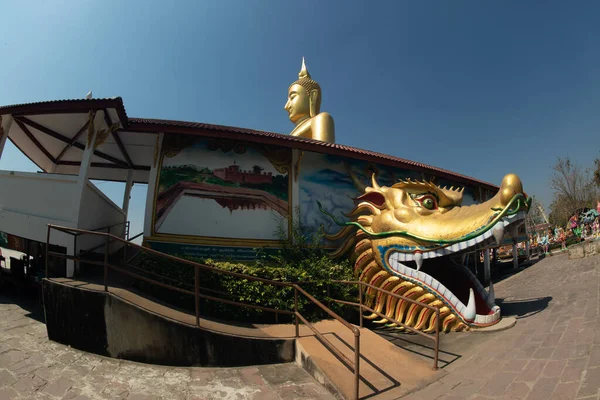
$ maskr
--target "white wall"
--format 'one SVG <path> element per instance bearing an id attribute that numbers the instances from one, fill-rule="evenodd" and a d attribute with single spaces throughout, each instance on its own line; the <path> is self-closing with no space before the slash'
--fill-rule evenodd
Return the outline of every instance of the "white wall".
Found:
<path id="1" fill-rule="evenodd" d="M 158 166 L 160 164 L 159 160 L 155 160 L 151 166 L 151 171 L 150 169 L 146 197 L 144 219 L 143 237 L 149 237 L 152 233 L 152 226 L 154 207 L 154 197 L 159 173 Z M 159 133 L 159 137 L 156 145 L 155 152 L 160 156 L 164 137 L 163 133 Z"/>
<path id="2" fill-rule="evenodd" d="M 24 172 L 0 171 L 0 230 L 14 235 L 44 243 L 47 241 L 47 225 L 51 224 L 68 227 L 76 227 L 76 217 L 75 212 L 78 199 L 77 176 L 70 176 Z M 71 236 L 61 232 L 53 231 L 50 243 L 67 248 L 67 254 L 73 254 L 73 240 Z M 71 274 L 73 269 L 73 262 L 67 261 L 67 275 Z"/>
<path id="3" fill-rule="evenodd" d="M 45 243 L 47 239 L 47 228 L 48 224 L 91 230 L 125 222 L 127 217 L 122 210 L 89 181 L 83 192 L 82 207 L 79 213 L 78 206 L 81 196 L 78 190 L 77 176 L 70 176 L 40 173 L 0 171 L 0 230 L 21 237 Z M 50 243 L 68 248 L 66 253 L 72 255 L 74 251 L 73 236 L 57 231 L 52 231 Z M 77 249 L 88 249 L 103 242 L 104 237 L 80 236 L 77 241 Z M 112 234 L 123 237 L 124 233 L 124 225 L 110 229 Z M 68 261 L 68 274 L 72 273 L 72 262 Z M 113 243 L 111 251 L 118 249 L 119 243 Z"/>
<path id="4" fill-rule="evenodd" d="M 76 219 L 75 213 L 77 198 L 77 177 L 23 172 L 0 171 L 0 230 L 19 236 L 45 243 L 48 223 L 71 227 L 75 227 Z"/>
<path id="5" fill-rule="evenodd" d="M 82 206 L 79 215 L 77 228 L 88 230 L 95 230 L 109 226 L 118 224 L 122 224 L 111 228 L 110 233 L 116 236 L 123 237 L 125 228 L 126 214 L 122 209 L 113 202 L 99 189 L 92 183 L 88 181 L 83 193 Z M 101 244 L 106 239 L 102 237 L 89 235 L 83 235 L 78 237 L 77 247 L 81 250 L 86 250 Z M 111 247 L 111 251 L 115 250 L 119 247 L 118 243 L 114 243 Z M 107 232 L 103 228 L 102 232 Z"/>

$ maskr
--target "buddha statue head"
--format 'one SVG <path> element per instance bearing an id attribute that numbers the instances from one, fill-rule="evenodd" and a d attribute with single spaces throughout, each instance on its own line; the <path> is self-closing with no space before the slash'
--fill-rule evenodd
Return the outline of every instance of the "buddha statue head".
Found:
<path id="1" fill-rule="evenodd" d="M 333 119 L 329 113 L 320 111 L 321 101 L 321 89 L 319 84 L 313 80 L 308 72 L 303 57 L 301 70 L 299 74 L 299 79 L 290 85 L 288 92 L 288 99 L 284 108 L 288 112 L 289 118 L 295 126 L 290 135 L 334 143 L 335 143 L 335 131 Z"/>
<path id="2" fill-rule="evenodd" d="M 290 120 L 295 124 L 320 114 L 321 96 L 321 89 L 319 84 L 312 79 L 307 69 L 303 57 L 301 70 L 298 75 L 299 79 L 290 85 L 288 92 L 288 99 L 284 108 L 288 112 Z"/>

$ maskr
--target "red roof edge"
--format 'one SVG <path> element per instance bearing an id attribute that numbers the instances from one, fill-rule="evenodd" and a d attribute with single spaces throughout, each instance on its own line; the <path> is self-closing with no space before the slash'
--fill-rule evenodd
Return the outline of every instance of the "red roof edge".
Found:
<path id="1" fill-rule="evenodd" d="M 113 108 L 116 110 L 122 124 L 126 129 L 128 126 L 128 119 L 122 98 L 117 97 L 113 98 L 87 99 L 73 99 L 50 101 L 3 106 L 0 106 L 0 115 L 11 114 L 15 116 L 30 114 L 54 114 L 69 113 L 86 112 L 90 110 L 108 109 Z"/>
<path id="2" fill-rule="evenodd" d="M 289 147 L 301 150 L 318 152 L 340 156 L 353 157 L 367 161 L 394 167 L 403 167 L 418 170 L 470 184 L 478 185 L 491 190 L 498 190 L 498 186 L 471 177 L 421 163 L 393 156 L 349 146 L 298 137 L 271 132 L 235 127 L 182 121 L 138 118 L 129 118 L 129 131 L 172 134 L 178 133 L 241 140 L 252 140 L 267 144 Z"/>
<path id="3" fill-rule="evenodd" d="M 128 118 L 121 96 L 113 98 L 60 100 L 4 106 L 0 106 L 0 115 L 10 114 L 14 115 L 35 114 L 52 114 L 86 112 L 92 109 L 101 109 L 114 108 L 117 112 L 125 131 L 148 133 L 159 133 L 172 134 L 179 133 L 240 140 L 252 140 L 262 143 L 346 157 L 353 157 L 366 161 L 393 167 L 407 168 L 437 175 L 471 185 L 478 185 L 489 190 L 498 190 L 498 186 L 471 177 L 421 163 L 384 154 L 339 144 L 325 142 L 276 133 L 243 128 L 210 124 L 170 120 L 135 118 Z"/>

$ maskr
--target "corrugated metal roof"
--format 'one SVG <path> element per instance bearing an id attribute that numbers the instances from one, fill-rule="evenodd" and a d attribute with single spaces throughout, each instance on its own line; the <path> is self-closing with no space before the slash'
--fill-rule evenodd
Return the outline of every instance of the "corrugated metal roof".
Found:
<path id="1" fill-rule="evenodd" d="M 42 113 L 69 113 L 69 111 L 77 111 L 93 109 L 115 108 L 123 125 L 127 126 L 128 117 L 121 97 L 114 98 L 77 99 L 68 99 L 10 105 L 4 106 L 0 106 L 0 114 L 16 114 L 33 113 L 37 112 Z"/>
<path id="2" fill-rule="evenodd" d="M 139 118 L 128 118 L 121 96 L 116 98 L 59 100 L 4 106 L 0 106 L 0 114 L 37 113 L 57 113 L 90 109 L 115 108 L 119 114 L 122 123 L 126 131 L 146 132 L 185 133 L 200 134 L 210 132 L 220 132 L 234 135 L 239 139 L 249 136 L 263 141 L 287 147 L 299 148 L 303 150 L 328 153 L 343 156 L 355 156 L 377 163 L 400 167 L 405 166 L 443 175 L 473 184 L 477 184 L 495 190 L 497 186 L 465 175 L 417 162 L 393 156 L 349 146 L 270 132 L 236 127 L 194 122 Z"/>
<path id="3" fill-rule="evenodd" d="M 194 122 L 140 118 L 129 118 L 130 129 L 147 128 L 153 125 L 159 127 L 165 127 L 161 131 L 168 133 L 165 128 L 171 127 L 202 131 L 232 132 L 247 135 L 251 135 L 258 138 L 265 138 L 274 139 L 281 142 L 283 146 L 294 147 L 291 143 L 300 143 L 308 145 L 316 151 L 328 152 L 333 149 L 346 153 L 349 156 L 353 154 L 363 156 L 382 161 L 386 164 L 397 164 L 414 167 L 433 172 L 440 173 L 452 177 L 489 187 L 491 189 L 497 189 L 497 186 L 474 178 L 447 170 L 425 164 L 393 156 L 340 144 L 326 142 L 271 132 L 235 127 Z"/>

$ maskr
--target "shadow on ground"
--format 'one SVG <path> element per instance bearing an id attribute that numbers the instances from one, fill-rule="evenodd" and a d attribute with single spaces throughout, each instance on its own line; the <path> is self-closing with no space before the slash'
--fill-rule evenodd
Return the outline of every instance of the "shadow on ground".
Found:
<path id="1" fill-rule="evenodd" d="M 19 288 L 4 282 L 0 282 L 0 304 L 13 304 L 28 312 L 25 316 L 45 324 L 45 316 L 43 306 L 41 302 L 41 298 L 39 295 L 38 288 Z"/>
<path id="2" fill-rule="evenodd" d="M 393 328 L 375 327 L 371 327 L 377 334 L 399 347 L 433 363 L 435 352 L 434 341 L 421 335 L 400 331 Z M 452 347 L 446 344 L 447 334 L 440 334 L 440 341 L 438 363 L 439 368 L 444 368 L 453 363 L 462 357 L 460 352 L 454 351 L 454 345 L 456 337 L 452 338 Z M 460 334 L 466 341 L 471 341 L 470 335 Z M 457 348 L 462 350 L 462 345 Z"/>
<path id="3" fill-rule="evenodd" d="M 550 295 L 545 297 L 528 299 L 508 300 L 501 298 L 496 299 L 496 304 L 501 308 L 503 316 L 512 316 L 521 319 L 533 316 L 538 313 L 547 308 L 552 298 Z"/>

